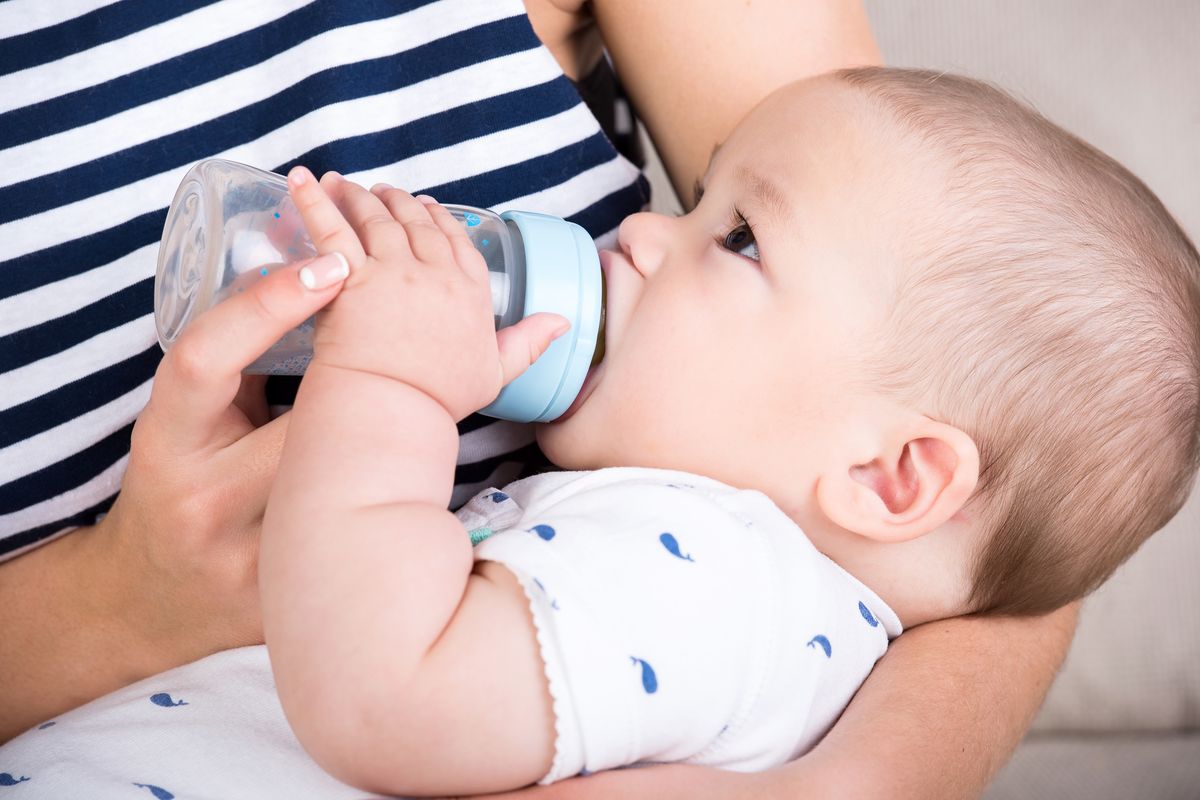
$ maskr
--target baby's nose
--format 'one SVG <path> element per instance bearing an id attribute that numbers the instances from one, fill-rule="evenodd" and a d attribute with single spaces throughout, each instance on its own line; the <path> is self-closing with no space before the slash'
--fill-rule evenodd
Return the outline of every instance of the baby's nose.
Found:
<path id="1" fill-rule="evenodd" d="M 652 275 L 661 265 L 673 239 L 671 232 L 673 218 L 654 213 L 644 212 L 631 215 L 624 220 L 618 229 L 618 243 L 622 252 L 638 271 L 645 277 Z"/>

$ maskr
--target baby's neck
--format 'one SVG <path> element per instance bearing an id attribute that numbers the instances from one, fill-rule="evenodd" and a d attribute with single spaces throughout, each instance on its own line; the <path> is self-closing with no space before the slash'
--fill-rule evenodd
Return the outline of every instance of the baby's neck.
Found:
<path id="1" fill-rule="evenodd" d="M 972 540 L 969 523 L 953 521 L 926 535 L 906 542 L 882 542 L 841 529 L 825 520 L 798 519 L 796 514 L 789 514 L 820 551 L 866 585 L 891 607 L 906 629 L 922 623 L 966 614 L 970 583 L 967 566 L 970 562 L 966 544 Z"/>

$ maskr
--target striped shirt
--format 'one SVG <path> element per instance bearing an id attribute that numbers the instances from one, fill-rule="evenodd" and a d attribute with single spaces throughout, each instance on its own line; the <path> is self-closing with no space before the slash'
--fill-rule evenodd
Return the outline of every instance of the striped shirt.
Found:
<path id="1" fill-rule="evenodd" d="M 648 202 L 648 185 L 637 167 L 618 153 L 577 90 L 531 29 L 522 0 L 112 0 L 11 0 L 0 5 L 0 558 L 12 556 L 77 526 L 92 523 L 111 506 L 127 462 L 132 423 L 149 396 L 152 375 L 161 356 L 153 323 L 152 286 L 165 209 L 186 169 L 202 158 L 223 157 L 283 173 L 301 162 L 318 174 L 333 168 L 364 186 L 383 181 L 450 202 L 544 212 L 570 218 L 600 240 L 611 239 L 621 219 Z M 504 485 L 541 461 L 530 426 L 473 416 L 460 423 L 460 452 L 452 508 L 488 485 Z M 276 404 L 294 395 L 294 382 L 270 384 L 267 396 Z"/>

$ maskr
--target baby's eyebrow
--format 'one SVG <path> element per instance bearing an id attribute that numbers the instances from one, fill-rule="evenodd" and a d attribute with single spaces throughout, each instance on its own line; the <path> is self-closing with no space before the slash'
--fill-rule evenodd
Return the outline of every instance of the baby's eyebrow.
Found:
<path id="1" fill-rule="evenodd" d="M 767 212 L 773 223 L 782 224 L 793 218 L 792 208 L 786 196 L 774 182 L 744 166 L 738 166 L 737 173 L 739 180 L 745 183 L 758 204 Z M 705 180 L 712 168 L 712 164 L 724 143 L 718 141 L 714 146 L 707 166 L 701 178 L 697 180 L 694 186 L 694 203 L 698 204 L 703 192 Z"/>
<path id="2" fill-rule="evenodd" d="M 793 211 L 789 200 L 777 184 L 765 176 L 755 172 L 744 166 L 740 166 L 737 171 L 739 179 L 745 182 L 751 194 L 762 208 L 767 212 L 775 224 L 784 225 L 794 217 Z"/>

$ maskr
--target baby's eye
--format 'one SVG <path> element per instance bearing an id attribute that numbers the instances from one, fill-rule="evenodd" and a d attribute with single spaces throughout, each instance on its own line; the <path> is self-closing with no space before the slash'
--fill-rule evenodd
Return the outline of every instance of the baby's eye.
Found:
<path id="1" fill-rule="evenodd" d="M 729 250 L 757 261 L 760 260 L 758 248 L 755 235 L 748 223 L 743 220 L 732 229 L 724 238 L 722 246 Z"/>

